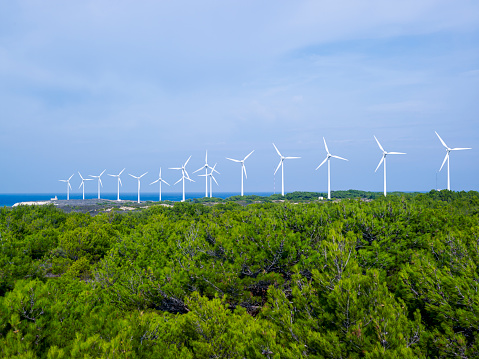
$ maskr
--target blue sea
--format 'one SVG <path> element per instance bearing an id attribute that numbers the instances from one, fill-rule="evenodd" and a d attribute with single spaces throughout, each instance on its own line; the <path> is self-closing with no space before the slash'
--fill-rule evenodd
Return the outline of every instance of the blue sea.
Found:
<path id="1" fill-rule="evenodd" d="M 58 200 L 66 200 L 66 194 L 50 193 L 18 193 L 16 194 L 0 194 L 0 207 L 7 206 L 12 206 L 16 203 L 34 201 L 46 201 L 57 196 Z M 182 193 L 166 193 L 162 193 L 162 200 L 175 201 L 182 201 Z M 141 193 L 140 201 L 159 201 L 158 193 Z M 224 199 L 233 196 L 240 195 L 240 192 L 217 192 L 212 195 L 215 197 Z M 120 193 L 120 200 L 126 200 L 137 201 L 137 192 L 132 193 Z M 203 198 L 204 196 L 204 192 L 192 192 L 185 195 L 186 199 Z M 117 200 L 117 192 L 114 193 L 101 193 L 101 198 L 104 199 Z M 249 193 L 245 192 L 245 195 L 250 195 L 269 196 L 273 194 L 272 192 L 254 193 Z M 82 193 L 70 193 L 70 199 L 82 199 Z M 85 193 L 85 199 L 97 198 L 97 193 Z"/>

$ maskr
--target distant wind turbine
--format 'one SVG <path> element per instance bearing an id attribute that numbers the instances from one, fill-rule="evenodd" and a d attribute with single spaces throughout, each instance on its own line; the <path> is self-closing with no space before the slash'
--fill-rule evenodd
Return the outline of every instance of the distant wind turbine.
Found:
<path id="1" fill-rule="evenodd" d="M 242 160 L 238 160 L 230 158 L 226 158 L 234 162 L 241 163 L 241 195 L 242 197 L 244 193 L 243 190 L 243 172 L 245 177 L 247 180 L 247 175 L 245 165 L 244 163 L 247 158 L 255 151 L 253 150 Z"/>
<path id="2" fill-rule="evenodd" d="M 210 167 L 211 171 L 212 172 L 200 175 L 198 176 L 205 176 L 207 181 L 209 176 L 210 182 L 210 193 L 209 197 L 212 198 L 212 179 L 219 187 L 219 185 L 215 178 L 213 174 L 215 172 L 219 174 L 220 174 L 219 172 L 215 170 L 216 164 L 212 167 Z"/>
<path id="3" fill-rule="evenodd" d="M 323 139 L 327 155 L 326 157 L 316 169 L 317 171 L 327 160 L 328 164 L 328 199 L 331 199 L 330 182 L 330 159 L 331 157 L 339 159 L 346 161 L 348 161 L 347 159 L 337 156 L 330 154 L 325 140 L 323 136 Z"/>
<path id="4" fill-rule="evenodd" d="M 385 151 L 375 136 L 374 137 L 380 149 L 383 153 L 382 157 L 375 171 L 375 173 L 383 162 L 384 162 L 384 195 L 385 197 L 387 193 L 386 190 L 386 156 L 392 154 L 399 154 L 403 155 L 407 153 L 395 152 L 389 152 Z"/>
<path id="5" fill-rule="evenodd" d="M 159 201 L 163 200 L 162 199 L 161 195 L 162 193 L 162 182 L 170 186 L 166 181 L 162 179 L 161 174 L 161 169 L 160 167 L 159 175 L 158 179 L 151 183 L 149 184 L 152 185 L 158 182 L 159 184 Z"/>
<path id="6" fill-rule="evenodd" d="M 97 176 L 93 175 L 89 175 L 90 177 L 97 178 L 98 180 L 98 199 L 100 199 L 100 184 L 102 188 L 103 184 L 102 186 L 101 176 L 103 175 L 106 170 L 107 169 L 103 170 L 103 172 L 101 172 L 101 174 Z"/>
<path id="7" fill-rule="evenodd" d="M 435 132 L 437 136 L 443 145 L 446 149 L 446 155 L 442 164 L 439 171 L 441 171 L 447 159 L 447 189 L 450 190 L 450 173 L 449 156 L 450 151 L 463 150 L 468 150 L 473 148 L 449 148 L 439 135 L 437 132 Z"/>
<path id="8" fill-rule="evenodd" d="M 301 157 L 288 157 L 282 156 L 282 155 L 274 144 L 273 142 L 273 145 L 276 151 L 280 157 L 280 161 L 274 173 L 275 175 L 278 170 L 281 166 L 282 172 L 282 196 L 284 196 L 284 165 L 283 163 L 285 159 L 298 159 Z"/>
<path id="9" fill-rule="evenodd" d="M 120 201 L 120 195 L 119 197 L 120 191 L 120 186 L 122 186 L 122 183 L 120 178 L 121 174 L 125 171 L 125 167 L 118 175 L 107 174 L 112 177 L 117 177 L 118 181 L 117 180 L 118 185 L 117 194 L 117 201 Z"/>
<path id="10" fill-rule="evenodd" d="M 192 173 L 195 173 L 203 169 L 205 169 L 205 180 L 206 184 L 205 193 L 205 197 L 208 197 L 208 169 L 211 168 L 213 168 L 208 165 L 207 158 L 207 152 L 206 150 L 205 163 L 205 164 L 197 170 Z"/>
<path id="11" fill-rule="evenodd" d="M 145 173 L 138 177 L 131 174 L 128 174 L 132 177 L 137 179 L 138 183 L 138 203 L 140 203 L 140 179 L 148 173 L 147 171 L 146 173 Z"/>
<path id="12" fill-rule="evenodd" d="M 182 177 L 173 185 L 175 185 L 181 181 L 183 181 L 183 198 L 182 200 L 184 203 L 185 199 L 185 179 L 189 180 L 191 182 L 195 182 L 189 176 L 186 170 L 186 166 L 189 161 L 191 157 L 191 155 L 181 167 L 175 168 L 170 168 L 168 169 L 181 170 L 182 172 Z"/>
<path id="13" fill-rule="evenodd" d="M 69 200 L 69 191 L 71 188 L 70 182 L 71 178 L 75 175 L 73 173 L 68 180 L 60 180 L 58 181 L 66 182 L 67 184 L 67 200 Z"/>
<path id="14" fill-rule="evenodd" d="M 81 184 L 80 184 L 79 188 L 82 187 L 83 187 L 83 201 L 85 198 L 85 186 L 84 181 L 93 180 L 91 179 L 84 179 L 80 173 L 81 172 L 78 172 L 82 180 Z"/>

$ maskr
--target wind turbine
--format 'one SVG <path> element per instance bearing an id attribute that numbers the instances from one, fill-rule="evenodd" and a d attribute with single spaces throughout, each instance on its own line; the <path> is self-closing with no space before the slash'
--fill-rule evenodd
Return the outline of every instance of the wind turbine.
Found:
<path id="1" fill-rule="evenodd" d="M 182 172 L 182 177 L 173 185 L 175 185 L 181 181 L 183 181 L 183 197 L 182 202 L 186 201 L 185 200 L 185 179 L 187 179 L 191 182 L 195 182 L 189 176 L 185 168 L 191 157 L 191 155 L 181 167 L 175 168 L 170 168 L 168 169 L 181 170 Z M 186 177 L 185 175 L 186 173 Z"/>
<path id="2" fill-rule="evenodd" d="M 80 184 L 79 188 L 82 187 L 83 187 L 83 201 L 85 198 L 85 186 L 84 181 L 93 180 L 91 179 L 84 179 L 80 173 L 81 172 L 78 172 L 82 180 L 81 184 Z"/>
<path id="3" fill-rule="evenodd" d="M 443 145 L 446 149 L 446 155 L 442 164 L 439 171 L 441 171 L 447 159 L 447 189 L 450 190 L 450 172 L 449 159 L 449 155 L 450 151 L 461 150 L 468 150 L 473 148 L 449 148 L 442 139 L 436 131 L 435 132 L 436 134 L 439 139 Z"/>
<path id="4" fill-rule="evenodd" d="M 162 191 L 161 192 L 162 182 L 170 186 L 166 181 L 162 179 L 161 174 L 161 169 L 160 167 L 159 175 L 158 179 L 151 183 L 149 184 L 152 185 L 155 183 L 159 182 L 159 201 L 163 200 L 162 199 L 161 195 Z"/>
<path id="5" fill-rule="evenodd" d="M 241 163 L 241 195 L 242 197 L 244 193 L 243 190 L 243 172 L 245 177 L 247 180 L 247 175 L 245 165 L 244 163 L 247 158 L 255 151 L 253 149 L 243 160 L 239 160 L 228 158 L 227 159 L 232 161 L 234 162 Z"/>
<path id="6" fill-rule="evenodd" d="M 140 179 L 148 173 L 147 171 L 146 173 L 145 173 L 138 177 L 131 174 L 128 174 L 132 177 L 137 179 L 138 181 L 138 203 L 140 203 Z"/>
<path id="7" fill-rule="evenodd" d="M 218 186 L 220 186 L 219 185 L 215 178 L 213 174 L 213 172 L 218 172 L 216 173 L 220 174 L 219 172 L 215 170 L 216 164 L 212 167 L 210 167 L 211 171 L 212 172 L 200 175 L 198 176 L 205 176 L 207 181 L 209 176 L 210 182 L 210 193 L 209 197 L 212 198 L 212 181 L 213 179 Z"/>
<path id="8" fill-rule="evenodd" d="M 331 199 L 330 182 L 330 159 L 331 157 L 343 160 L 348 161 L 347 159 L 337 156 L 330 154 L 330 153 L 325 140 L 323 136 L 323 139 L 327 155 L 326 157 L 316 169 L 317 171 L 327 160 L 328 164 L 328 199 Z"/>
<path id="9" fill-rule="evenodd" d="M 205 180 L 206 184 L 205 193 L 205 197 L 208 197 L 208 168 L 213 168 L 209 166 L 207 160 L 207 150 L 206 152 L 205 161 L 205 165 L 204 165 L 197 170 L 192 173 L 195 173 L 203 169 L 204 167 L 205 171 Z M 215 171 L 214 168 L 213 171 Z M 217 170 L 216 172 L 218 173 Z"/>
<path id="10" fill-rule="evenodd" d="M 106 168 L 101 174 L 97 176 L 91 175 L 88 176 L 95 178 L 98 178 L 98 199 L 100 199 L 100 185 L 103 186 L 101 181 L 101 177 L 106 170 Z"/>
<path id="11" fill-rule="evenodd" d="M 118 184 L 117 197 L 117 201 L 120 201 L 119 192 L 120 194 L 120 186 L 122 186 L 122 181 L 121 183 L 120 175 L 124 172 L 125 168 L 117 175 L 107 174 L 110 176 L 119 178 L 118 179 Z"/>
<path id="12" fill-rule="evenodd" d="M 282 196 L 284 196 L 284 165 L 283 163 L 285 159 L 298 159 L 301 157 L 288 157 L 282 156 L 282 155 L 274 144 L 273 142 L 273 145 L 276 150 L 276 151 L 280 157 L 280 161 L 274 173 L 275 175 L 278 170 L 281 166 L 282 172 Z"/>
<path id="13" fill-rule="evenodd" d="M 66 182 L 67 184 L 67 200 L 69 200 L 69 191 L 71 188 L 70 182 L 71 178 L 75 175 L 73 173 L 68 180 L 60 180 L 58 181 Z"/>
<path id="14" fill-rule="evenodd" d="M 389 152 L 385 151 L 375 136 L 374 137 L 380 149 L 383 153 L 382 157 L 375 171 L 375 173 L 383 162 L 384 162 L 384 196 L 386 196 L 386 156 L 392 154 L 400 154 L 402 155 L 407 153 L 395 152 Z"/>

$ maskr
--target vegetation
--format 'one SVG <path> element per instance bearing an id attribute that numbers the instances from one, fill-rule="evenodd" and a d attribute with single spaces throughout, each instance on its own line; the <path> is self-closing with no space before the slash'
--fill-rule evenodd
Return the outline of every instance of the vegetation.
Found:
<path id="1" fill-rule="evenodd" d="M 348 199 L 337 202 L 312 201 L 317 194 L 296 194 L 294 198 L 278 203 L 264 202 L 244 206 L 228 200 L 212 206 L 195 203 L 175 203 L 173 207 L 155 205 L 126 213 L 115 211 L 94 215 L 62 212 L 53 206 L 24 206 L 0 209 L 0 356 L 26 358 L 92 358 L 96 357 L 163 358 L 422 358 L 479 358 L 479 192 L 433 191 L 427 194 L 400 195 L 372 200 Z M 296 203 L 300 196 L 306 203 Z"/>

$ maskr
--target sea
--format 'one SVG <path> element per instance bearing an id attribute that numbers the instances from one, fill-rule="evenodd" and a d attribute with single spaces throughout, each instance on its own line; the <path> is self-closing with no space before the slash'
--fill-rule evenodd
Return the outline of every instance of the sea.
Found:
<path id="1" fill-rule="evenodd" d="M 66 200 L 66 194 L 50 193 L 17 193 L 13 194 L 0 194 L 0 207 L 10 207 L 19 202 L 42 201 L 47 201 L 57 196 L 57 200 Z M 182 193 L 164 192 L 162 195 L 162 200 L 175 201 L 182 201 Z M 159 193 L 147 192 L 145 193 L 141 193 L 140 198 L 141 201 L 159 201 Z M 120 200 L 126 200 L 137 201 L 138 197 L 137 191 L 130 193 L 120 193 Z M 238 192 L 216 192 L 212 194 L 214 197 L 223 199 L 241 194 Z M 186 199 L 204 198 L 204 192 L 191 192 L 185 194 Z M 101 199 L 117 200 L 117 192 L 113 193 L 101 193 Z M 273 194 L 272 192 L 251 193 L 245 192 L 245 195 L 269 196 Z M 82 193 L 70 193 L 70 199 L 82 199 Z M 85 199 L 94 199 L 98 197 L 97 193 L 85 193 Z"/>

